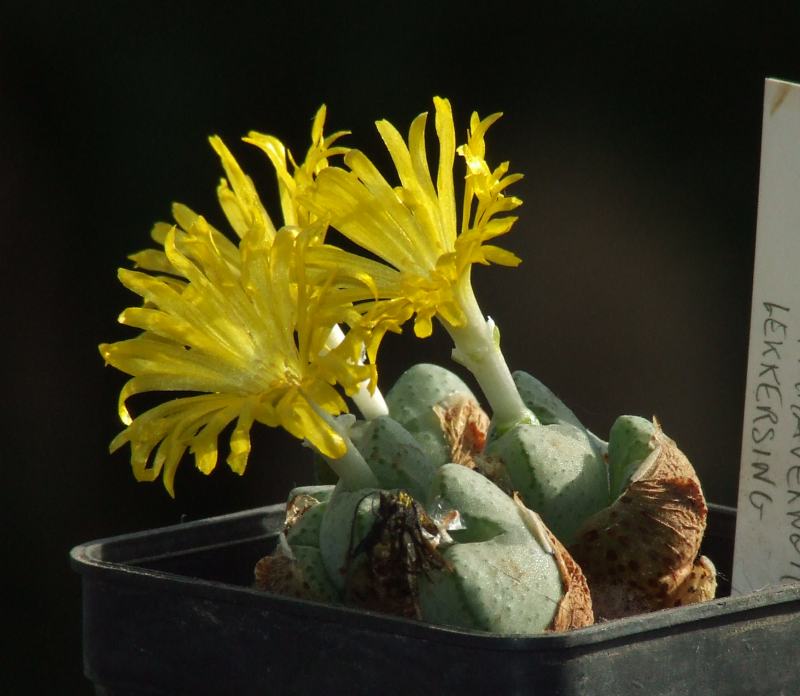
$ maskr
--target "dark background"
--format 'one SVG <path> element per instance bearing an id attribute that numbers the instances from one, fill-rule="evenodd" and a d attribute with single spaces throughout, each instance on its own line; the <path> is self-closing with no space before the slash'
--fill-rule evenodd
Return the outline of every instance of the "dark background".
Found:
<path id="1" fill-rule="evenodd" d="M 527 176 L 514 190 L 525 202 L 518 225 L 504 243 L 525 259 L 519 270 L 477 269 L 474 279 L 482 306 L 500 324 L 508 363 L 536 374 L 565 400 L 593 431 L 604 436 L 618 413 L 656 414 L 693 461 L 712 501 L 735 505 L 741 427 L 757 192 L 763 81 L 767 75 L 800 81 L 800 4 L 754 3 L 735 12 L 725 3 L 574 3 L 482 4 L 471 10 L 463 3 L 243 3 L 200 10 L 200 3 L 50 3 L 6 4 L 0 22 L 0 171 L 3 368 L 2 464 L 6 594 L 4 693 L 89 693 L 81 675 L 79 579 L 68 570 L 68 548 L 89 539 L 275 502 L 295 483 L 309 480 L 305 457 L 285 433 L 260 431 L 246 475 L 239 479 L 222 465 L 208 479 L 184 462 L 173 502 L 159 484 L 137 484 L 130 475 L 127 450 L 109 457 L 106 446 L 117 430 L 116 395 L 125 378 L 102 365 L 96 344 L 131 336 L 114 319 L 134 298 L 116 282 L 115 271 L 129 253 L 148 245 L 148 231 L 176 199 L 221 222 L 214 191 L 221 171 L 205 137 L 222 134 L 270 201 L 274 182 L 267 162 L 236 139 L 252 128 L 277 134 L 301 157 L 306 148 L 311 117 L 323 101 L 329 107 L 329 129 L 353 129 L 355 142 L 376 156 L 381 147 L 371 122 L 386 116 L 402 129 L 439 94 L 451 98 L 462 135 L 470 110 L 507 114 L 489 133 L 489 161 L 508 160 Z M 424 344 L 409 336 L 384 342 L 382 383 L 387 386 L 409 363 L 423 358 L 448 365 L 448 344 L 441 331 Z"/>

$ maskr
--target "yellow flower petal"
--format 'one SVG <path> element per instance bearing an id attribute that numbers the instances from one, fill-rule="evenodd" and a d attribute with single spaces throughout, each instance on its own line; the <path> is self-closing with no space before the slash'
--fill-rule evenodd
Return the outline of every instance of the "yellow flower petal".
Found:
<path id="1" fill-rule="evenodd" d="M 231 153 L 218 136 L 214 136 L 208 139 L 212 147 L 220 158 L 227 177 L 228 181 L 223 180 L 218 191 L 218 195 L 221 206 L 234 230 L 241 239 L 252 230 L 271 239 L 275 237 L 275 228 L 262 204 L 251 179 L 242 170 Z"/>
<path id="2" fill-rule="evenodd" d="M 437 188 L 445 224 L 450 225 L 455 232 L 456 224 L 456 211 L 453 178 L 453 168 L 455 153 L 455 141 L 454 124 L 451 107 L 448 100 L 435 97 L 434 102 L 436 113 L 436 129 L 440 144 L 439 161 L 437 179 Z"/>
<path id="3" fill-rule="evenodd" d="M 340 131 L 326 138 L 323 134 L 323 128 L 326 116 L 326 107 L 322 105 L 315 116 L 312 127 L 312 141 L 303 164 L 297 165 L 289 150 L 276 137 L 251 131 L 244 141 L 254 145 L 263 151 L 271 161 L 277 175 L 280 199 L 285 224 L 289 226 L 304 226 L 315 222 L 315 218 L 302 205 L 302 196 L 320 172 L 328 166 L 328 158 L 346 153 L 348 148 L 334 147 L 334 143 L 348 132 Z M 291 173 L 289 167 L 291 163 L 292 169 Z"/>
<path id="4" fill-rule="evenodd" d="M 507 250 L 491 245 L 482 245 L 481 249 L 486 263 L 493 263 L 498 265 L 502 265 L 510 267 L 515 267 L 521 263 L 521 259 L 513 253 Z"/>
<path id="5" fill-rule="evenodd" d="M 210 474 L 216 466 L 218 458 L 218 439 L 221 432 L 236 416 L 237 410 L 235 405 L 231 405 L 215 413 L 192 439 L 190 447 L 190 451 L 194 454 L 196 467 L 204 474 Z"/>
<path id="6" fill-rule="evenodd" d="M 235 473 L 242 475 L 244 472 L 251 447 L 250 435 L 249 435 L 254 419 L 253 411 L 254 403 L 252 399 L 248 399 L 244 403 L 240 411 L 237 424 L 231 436 L 230 445 L 230 453 L 226 462 Z"/>
<path id="7" fill-rule="evenodd" d="M 167 281 L 138 271 L 120 270 L 121 281 L 145 300 L 147 306 L 125 309 L 119 320 L 144 332 L 133 339 L 99 346 L 105 361 L 133 376 L 120 391 L 119 416 L 128 427 L 112 441 L 112 450 L 130 442 L 132 467 L 137 480 L 153 480 L 160 475 L 169 493 L 173 496 L 175 471 L 188 448 L 194 455 L 196 465 L 206 474 L 216 467 L 218 434 L 234 419 L 238 419 L 230 440 L 229 466 L 237 473 L 244 472 L 250 450 L 250 429 L 256 420 L 274 426 L 279 425 L 298 437 L 306 438 L 328 456 L 342 456 L 347 445 L 315 408 L 337 415 L 347 407 L 332 385 L 338 383 L 352 394 L 360 382 L 374 375 L 374 368 L 358 364 L 355 336 L 321 355 L 330 327 L 342 317 L 353 318 L 349 301 L 336 302 L 336 287 L 316 288 L 302 263 L 304 236 L 289 227 L 278 231 L 272 244 L 264 235 L 250 230 L 240 242 L 235 263 L 222 251 L 210 226 L 202 224 L 202 218 L 181 209 L 178 214 L 190 229 L 170 228 L 164 231 L 164 257 L 180 280 Z M 190 391 L 198 395 L 169 400 L 133 418 L 127 404 L 138 394 L 151 391 Z M 318 238 L 319 233 L 311 229 L 306 238 Z"/>
<path id="8" fill-rule="evenodd" d="M 336 271 L 338 285 L 346 291 L 364 317 L 362 324 L 374 333 L 367 343 L 371 360 L 385 331 L 397 331 L 404 320 L 415 314 L 414 332 L 420 337 L 431 335 L 433 316 L 439 317 L 455 328 L 464 324 L 467 314 L 459 304 L 472 294 L 464 292 L 463 284 L 469 284 L 470 265 L 493 263 L 514 267 L 520 259 L 496 246 L 485 246 L 486 240 L 508 233 L 516 218 L 504 215 L 521 204 L 517 198 L 504 196 L 503 191 L 521 177 L 508 173 L 508 162 L 491 170 L 485 159 L 485 132 L 501 115 L 496 113 L 483 120 L 473 113 L 466 143 L 456 148 L 452 109 L 447 99 L 434 98 L 436 132 L 439 146 L 435 188 L 427 160 L 424 132 L 427 114 L 420 114 L 410 125 L 407 144 L 389 121 L 378 121 L 377 128 L 392 159 L 400 184 L 394 188 L 367 157 L 357 149 L 348 152 L 344 160 L 347 170 L 331 166 L 322 171 L 304 201 L 317 216 L 328 216 L 333 226 L 351 240 L 385 262 L 382 271 L 373 259 L 355 259 L 353 254 L 324 245 L 307 253 L 310 267 Z M 465 182 L 461 230 L 457 234 L 453 168 L 456 153 L 463 157 L 467 171 Z"/>
<path id="9" fill-rule="evenodd" d="M 314 409 L 311 404 L 296 392 L 290 392 L 278 403 L 277 408 L 283 427 L 297 437 L 306 439 L 324 456 L 336 459 L 344 455 L 347 447 L 344 441 Z"/>

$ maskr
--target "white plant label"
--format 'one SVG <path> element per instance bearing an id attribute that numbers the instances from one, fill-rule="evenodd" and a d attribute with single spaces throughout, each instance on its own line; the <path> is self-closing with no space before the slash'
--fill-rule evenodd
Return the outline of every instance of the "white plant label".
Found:
<path id="1" fill-rule="evenodd" d="M 740 594 L 787 582 L 800 582 L 800 85 L 769 79 L 765 87 L 758 211 L 750 336 L 734 561 L 732 580 L 733 594 Z"/>

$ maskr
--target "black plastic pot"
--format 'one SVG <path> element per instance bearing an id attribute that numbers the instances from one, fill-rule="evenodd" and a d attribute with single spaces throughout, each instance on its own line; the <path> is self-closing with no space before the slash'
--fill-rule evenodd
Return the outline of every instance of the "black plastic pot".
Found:
<path id="1" fill-rule="evenodd" d="M 512 637 L 453 630 L 371 613 L 273 596 L 249 588 L 254 562 L 271 550 L 283 519 L 282 505 L 88 543 L 71 550 L 73 567 L 83 576 L 85 674 L 105 696 L 144 694 L 181 695 L 347 693 L 425 695 L 478 693 L 555 695 L 690 694 L 799 694 L 800 688 L 800 585 L 791 585 L 610 622 L 566 633 Z M 712 505 L 703 552 L 713 559 L 722 575 L 721 594 L 728 594 L 736 511 Z"/>

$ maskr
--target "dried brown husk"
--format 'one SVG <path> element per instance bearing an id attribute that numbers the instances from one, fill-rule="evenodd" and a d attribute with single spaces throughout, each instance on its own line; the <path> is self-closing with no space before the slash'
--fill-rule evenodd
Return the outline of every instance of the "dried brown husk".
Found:
<path id="1" fill-rule="evenodd" d="M 555 557 L 561 576 L 564 593 L 560 601 L 551 625 L 550 630 L 555 631 L 564 631 L 593 625 L 595 620 L 591 595 L 587 580 L 580 567 L 566 549 L 551 532 L 547 529 L 548 536 L 555 551 Z"/>
<path id="2" fill-rule="evenodd" d="M 712 561 L 705 556 L 700 556 L 695 562 L 691 571 L 684 581 L 676 590 L 673 596 L 673 606 L 680 606 L 710 600 L 715 597 L 717 586 L 717 576 L 716 569 Z"/>
<path id="3" fill-rule="evenodd" d="M 512 493 L 512 484 L 504 465 L 499 458 L 489 457 L 484 454 L 490 422 L 490 418 L 473 397 L 465 394 L 458 393 L 452 395 L 433 407 L 434 412 L 438 418 L 441 425 L 443 435 L 450 448 L 450 461 L 476 470 L 490 480 L 507 493 Z"/>
<path id="4" fill-rule="evenodd" d="M 437 404 L 433 408 L 434 412 L 439 419 L 444 437 L 450 448 L 451 462 L 474 468 L 474 462 L 475 456 L 483 451 L 490 422 L 489 418 L 474 398 L 466 394 L 456 393 Z"/>
<path id="5" fill-rule="evenodd" d="M 654 420 L 653 451 L 634 476 L 626 491 L 610 506 L 591 517 L 582 528 L 570 551 L 589 581 L 596 619 L 614 619 L 709 598 L 715 586 L 714 564 L 697 559 L 706 524 L 707 508 L 698 478 L 690 462 Z"/>
<path id="6" fill-rule="evenodd" d="M 302 568 L 292 556 L 285 543 L 285 535 L 302 517 L 310 509 L 319 503 L 318 499 L 310 495 L 302 493 L 291 498 L 287 504 L 282 536 L 283 544 L 279 544 L 274 553 L 259 560 L 254 567 L 254 586 L 259 589 L 297 598 L 322 601 L 326 598 L 315 591 L 306 578 Z"/>
<path id="7" fill-rule="evenodd" d="M 254 569 L 254 586 L 258 589 L 296 598 L 318 601 L 326 601 L 328 597 L 316 591 L 306 578 L 302 568 L 294 559 L 279 553 L 264 557 L 257 562 Z"/>
<path id="8" fill-rule="evenodd" d="M 318 499 L 306 493 L 301 493 L 292 497 L 287 504 L 283 531 L 286 533 L 298 522 L 307 511 L 319 503 Z"/>

